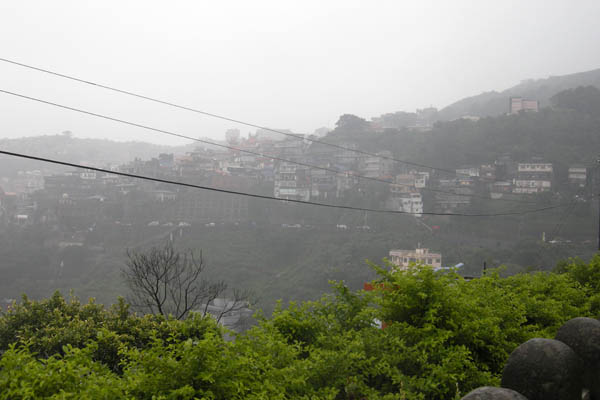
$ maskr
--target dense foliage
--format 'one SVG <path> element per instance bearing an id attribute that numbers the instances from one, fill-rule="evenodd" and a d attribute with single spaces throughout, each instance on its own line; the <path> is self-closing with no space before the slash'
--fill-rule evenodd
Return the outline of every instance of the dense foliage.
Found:
<path id="1" fill-rule="evenodd" d="M 378 274 L 371 291 L 351 291 L 342 283 L 333 283 L 333 291 L 319 301 L 278 307 L 270 318 L 260 317 L 257 326 L 231 340 L 211 319 L 194 315 L 183 321 L 154 316 L 132 316 L 123 300 L 107 310 L 92 301 L 87 304 L 57 294 L 39 302 L 25 299 L 2 314 L 0 321 L 0 398 L 56 398 L 271 399 L 304 398 L 354 399 L 371 398 L 400 399 L 456 399 L 476 386 L 497 384 L 503 365 L 511 351 L 520 343 L 532 337 L 551 337 L 563 322 L 577 316 L 600 316 L 600 255 L 588 263 L 577 260 L 561 263 L 555 272 L 540 272 L 503 278 L 496 270 L 479 279 L 468 281 L 453 273 L 440 273 L 420 267 L 404 272 L 391 272 L 389 268 L 372 265 Z M 377 320 L 383 321 L 384 330 L 376 325 Z"/>

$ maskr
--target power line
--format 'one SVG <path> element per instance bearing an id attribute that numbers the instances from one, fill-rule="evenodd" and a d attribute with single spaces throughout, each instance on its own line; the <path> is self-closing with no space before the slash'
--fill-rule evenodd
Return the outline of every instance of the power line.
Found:
<path id="1" fill-rule="evenodd" d="M 137 123 L 69 106 L 1 89 L 0 93 L 4 93 L 13 96 L 80 113 L 143 129 L 152 131 L 172 136 L 186 139 L 213 146 L 241 152 L 275 160 L 303 166 L 310 168 L 323 170 L 346 176 L 350 176 L 358 178 L 390 184 L 395 184 L 401 186 L 412 187 L 411 185 L 398 183 L 382 179 L 342 171 L 328 167 L 324 167 L 287 159 L 254 151 L 243 149 L 189 136 L 182 134 Z M 463 197 L 472 197 L 481 198 L 488 201 L 493 200 L 488 197 L 474 194 L 464 194 L 430 188 L 423 188 L 423 190 L 453 195 Z M 530 202 L 513 199 L 505 199 L 501 198 L 502 201 L 527 204 L 534 204 Z"/>
<path id="2" fill-rule="evenodd" d="M 430 169 L 458 175 L 470 176 L 469 174 L 457 173 L 456 171 L 398 159 L 391 157 L 372 153 L 358 149 L 354 149 L 316 139 L 282 131 L 247 122 L 198 109 L 147 96 L 133 92 L 102 84 L 83 79 L 27 64 L 4 58 L 0 58 L 0 61 L 22 67 L 52 75 L 62 78 L 90 85 L 115 92 L 180 109 L 222 120 L 260 129 L 298 139 L 333 147 L 338 149 L 388 160 L 417 167 Z"/>
<path id="3" fill-rule="evenodd" d="M 193 184 L 164 179 L 117 171 L 113 171 L 105 169 L 57 160 L 25 154 L 0 150 L 1 154 L 60 165 L 100 172 L 121 176 L 192 188 L 222 193 L 244 196 L 254 198 L 316 206 L 357 211 L 391 214 L 412 215 L 456 216 L 469 217 L 492 217 L 518 215 L 541 212 L 571 205 L 571 203 L 562 204 L 529 210 L 489 214 L 440 213 L 429 212 L 415 213 L 400 211 L 377 209 L 340 205 L 290 199 L 277 198 L 272 196 L 262 195 Z"/>

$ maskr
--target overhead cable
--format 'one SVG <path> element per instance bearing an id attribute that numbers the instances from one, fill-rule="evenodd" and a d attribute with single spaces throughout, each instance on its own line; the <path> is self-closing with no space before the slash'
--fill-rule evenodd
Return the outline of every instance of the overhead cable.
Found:
<path id="1" fill-rule="evenodd" d="M 399 186 L 412 187 L 411 185 L 394 182 L 374 177 L 370 177 L 327 167 L 313 165 L 299 161 L 291 160 L 276 156 L 250 150 L 243 149 L 190 136 L 129 121 L 118 118 L 73 107 L 5 90 L 0 89 L 0 93 L 2 93 L 21 98 L 72 111 L 123 124 L 168 135 L 186 139 L 213 146 L 254 155 L 279 161 L 331 172 L 341 175 L 390 184 L 394 184 Z M 481 198 L 488 201 L 497 200 L 509 202 L 528 204 L 534 204 L 531 202 L 514 199 L 490 199 L 489 197 L 475 194 L 466 194 L 430 188 L 422 188 L 422 190 L 453 195 L 453 196 Z"/>
<path id="2" fill-rule="evenodd" d="M 290 133 L 229 117 L 205 111 L 188 106 L 181 105 L 168 101 L 125 90 L 72 76 L 27 64 L 4 58 L 0 58 L 0 61 L 44 73 L 111 91 L 180 109 L 226 121 L 291 137 L 336 148 L 340 150 L 349 151 L 364 155 L 375 157 L 417 167 L 440 171 L 457 175 L 471 176 L 468 174 L 458 173 L 454 170 L 445 169 L 415 162 L 407 161 L 384 155 L 371 153 L 363 150 L 351 148 L 298 134 Z"/>

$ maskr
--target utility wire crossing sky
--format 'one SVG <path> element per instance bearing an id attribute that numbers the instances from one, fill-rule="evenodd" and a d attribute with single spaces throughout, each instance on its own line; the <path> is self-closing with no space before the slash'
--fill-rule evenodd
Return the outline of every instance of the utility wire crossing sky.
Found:
<path id="1" fill-rule="evenodd" d="M 332 168 L 314 165 L 297 161 L 290 160 L 275 156 L 249 150 L 234 147 L 181 134 L 174 132 L 156 128 L 117 118 L 52 102 L 0 89 L 1 93 L 41 103 L 100 118 L 127 125 L 176 137 L 184 138 L 209 145 L 219 147 L 276 160 L 332 172 L 342 175 L 347 175 L 347 172 L 338 170 Z M 450 194 L 463 197 L 475 197 L 490 201 L 501 201 L 528 204 L 535 204 L 527 201 L 512 199 L 491 199 L 485 196 L 474 194 L 464 194 L 430 188 L 423 188 L 423 190 L 434 192 Z M 392 184 L 393 182 L 382 179 L 360 175 L 353 172 L 351 175 L 358 178 L 381 182 L 388 184 Z M 396 184 L 402 186 L 411 186 L 407 184 Z"/>

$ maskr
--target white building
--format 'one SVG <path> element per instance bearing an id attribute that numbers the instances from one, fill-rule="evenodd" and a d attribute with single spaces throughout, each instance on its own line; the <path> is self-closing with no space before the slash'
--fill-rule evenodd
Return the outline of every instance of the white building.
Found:
<path id="1" fill-rule="evenodd" d="M 537 163 L 531 162 L 533 163 L 518 163 L 518 173 L 553 173 L 553 163 Z"/>
<path id="2" fill-rule="evenodd" d="M 434 269 L 438 269 L 442 267 L 442 257 L 441 253 L 432 253 L 426 248 L 418 248 L 414 250 L 390 250 L 389 255 L 389 259 L 394 265 L 398 266 L 398 270 L 406 270 L 411 264 L 424 265 L 428 265 L 434 267 Z"/>
<path id="3" fill-rule="evenodd" d="M 421 194 L 417 192 L 409 192 L 407 193 L 398 193 L 389 199 L 390 206 L 393 210 L 398 211 L 409 213 L 416 217 L 421 217 L 423 212 L 423 203 Z"/>
<path id="4" fill-rule="evenodd" d="M 479 177 L 480 175 L 480 171 L 479 167 L 471 166 L 467 166 L 469 167 L 464 167 L 457 169 L 456 170 L 456 174 L 460 177 L 465 177 L 463 176 L 472 177 Z"/>
<path id="5" fill-rule="evenodd" d="M 513 182 L 513 193 L 522 194 L 532 194 L 544 192 L 549 192 L 551 189 L 551 181 L 547 180 L 533 179 L 515 179 Z"/>
<path id="6" fill-rule="evenodd" d="M 551 191 L 552 187 L 553 173 L 553 166 L 551 163 L 533 162 L 528 163 L 518 163 L 517 176 L 513 181 L 513 193 L 522 194 L 532 194 Z"/>
<path id="7" fill-rule="evenodd" d="M 310 180 L 308 167 L 283 162 L 276 169 L 274 184 L 274 197 L 292 200 L 310 201 Z"/>
<path id="8" fill-rule="evenodd" d="M 568 171 L 568 178 L 570 183 L 579 187 L 585 187 L 587 183 L 587 168 L 584 166 L 576 165 L 570 167 Z"/>

